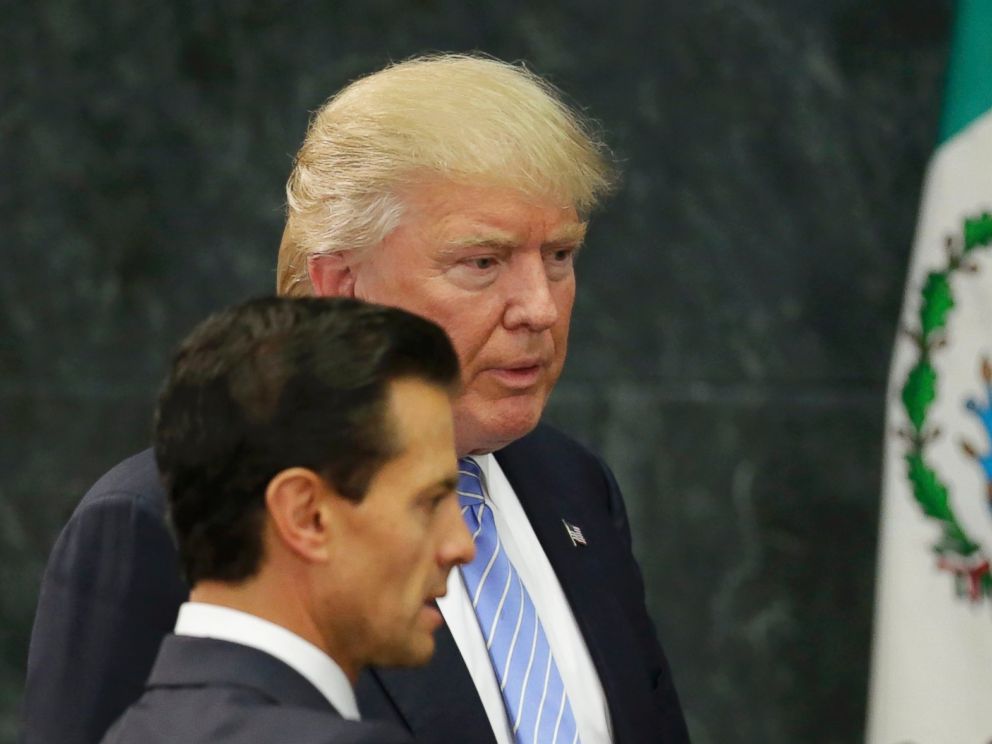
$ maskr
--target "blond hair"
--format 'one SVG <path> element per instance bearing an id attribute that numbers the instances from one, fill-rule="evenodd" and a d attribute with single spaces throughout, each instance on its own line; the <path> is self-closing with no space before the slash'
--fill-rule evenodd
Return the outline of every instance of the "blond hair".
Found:
<path id="1" fill-rule="evenodd" d="M 610 153 L 588 121 L 564 103 L 556 88 L 524 67 L 477 55 L 444 54 L 413 58 L 357 80 L 332 97 L 313 116 L 287 184 L 287 223 L 279 253 L 276 287 L 281 294 L 302 295 L 311 293 L 306 257 L 349 249 L 361 252 L 381 242 L 401 222 L 404 206 L 398 192 L 432 176 L 476 184 L 511 187 L 529 195 L 551 198 L 586 215 L 614 185 L 615 172 Z"/>

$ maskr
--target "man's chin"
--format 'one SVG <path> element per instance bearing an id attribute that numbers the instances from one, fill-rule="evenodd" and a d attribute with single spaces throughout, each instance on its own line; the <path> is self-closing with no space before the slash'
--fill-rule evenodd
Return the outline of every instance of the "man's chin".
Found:
<path id="1" fill-rule="evenodd" d="M 508 411 L 497 410 L 480 420 L 460 420 L 456 415 L 456 447 L 460 456 L 471 454 L 485 454 L 499 450 L 529 433 L 536 427 L 540 420 L 541 408 L 536 406 L 528 410 Z"/>
<path id="2" fill-rule="evenodd" d="M 432 633 L 418 633 L 416 638 L 411 638 L 404 646 L 395 648 L 385 653 L 381 654 L 374 660 L 373 665 L 381 667 L 418 667 L 426 665 L 432 659 L 436 644 Z"/>

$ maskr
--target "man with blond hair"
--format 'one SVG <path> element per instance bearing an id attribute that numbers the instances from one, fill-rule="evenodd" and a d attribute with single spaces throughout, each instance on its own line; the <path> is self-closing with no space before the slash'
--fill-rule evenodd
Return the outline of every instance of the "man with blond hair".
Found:
<path id="1" fill-rule="evenodd" d="M 422 670 L 373 669 L 358 681 L 359 702 L 366 715 L 398 721 L 420 741 L 549 744 L 556 742 L 687 742 L 688 735 L 669 669 L 645 606 L 642 580 L 631 550 L 631 537 L 623 499 L 612 475 L 598 458 L 539 419 L 563 367 L 576 285 L 574 259 L 585 235 L 588 216 L 616 181 L 608 152 L 589 125 L 542 79 L 519 66 L 480 56 L 440 55 L 401 62 L 349 84 L 315 113 L 287 185 L 288 217 L 278 259 L 278 290 L 287 295 L 347 296 L 400 307 L 438 322 L 450 335 L 461 365 L 462 388 L 454 403 L 455 442 L 460 461 L 459 491 L 464 517 L 475 540 L 476 559 L 449 577 L 447 596 L 437 602 L 445 621 L 434 660 Z M 51 620 L 57 593 L 46 577 L 32 644 L 36 689 L 45 677 L 41 637 L 66 650 L 83 618 Z M 69 546 L 92 545 L 103 528 L 91 526 L 88 540 L 81 533 L 85 514 L 95 521 L 91 492 L 60 540 L 51 563 L 63 566 Z M 83 673 L 96 683 L 109 679 L 108 667 L 129 674 L 144 658 L 120 662 L 107 641 Z M 122 632 L 130 632 L 132 581 L 113 587 L 113 618 Z M 147 493 L 132 477 L 140 464 L 132 462 L 100 489 Z M 153 593 L 156 617 L 171 612 L 179 586 Z M 153 571 L 167 573 L 169 559 L 159 537 Z M 86 621 L 96 648 L 111 630 Z M 28 707 L 30 723 L 32 675 L 29 668 Z M 134 553 L 117 557 L 129 565 L 137 559 Z M 121 685 L 117 696 L 135 695 Z"/>

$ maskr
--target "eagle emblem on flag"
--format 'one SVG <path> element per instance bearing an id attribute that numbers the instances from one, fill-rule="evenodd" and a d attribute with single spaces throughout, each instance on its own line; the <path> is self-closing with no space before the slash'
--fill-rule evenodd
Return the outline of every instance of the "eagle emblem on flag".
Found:
<path id="1" fill-rule="evenodd" d="M 942 422 L 934 420 L 932 412 L 939 395 L 940 374 L 936 363 L 942 351 L 954 342 L 949 331 L 949 321 L 958 304 L 954 289 L 956 281 L 966 281 L 981 271 L 977 258 L 992 246 L 992 214 L 985 213 L 977 217 L 965 219 L 962 235 L 948 237 L 945 243 L 946 264 L 928 273 L 921 291 L 917 326 L 905 329 L 914 341 L 917 357 L 902 386 L 901 397 L 908 423 L 897 432 L 906 441 L 905 462 L 913 496 L 925 515 L 940 528 L 933 546 L 937 567 L 953 576 L 957 595 L 976 603 L 992 600 L 992 576 L 988 549 L 975 534 L 974 524 L 963 517 L 963 509 L 929 456 L 932 447 L 942 436 Z M 979 468 L 983 477 L 982 497 L 985 517 L 992 517 L 992 360 L 986 357 L 979 362 L 981 394 L 961 402 L 961 409 L 978 422 L 985 442 L 978 444 L 968 437 L 961 437 L 959 444 L 960 452 Z M 985 318 L 984 323 L 992 339 L 992 318 Z"/>

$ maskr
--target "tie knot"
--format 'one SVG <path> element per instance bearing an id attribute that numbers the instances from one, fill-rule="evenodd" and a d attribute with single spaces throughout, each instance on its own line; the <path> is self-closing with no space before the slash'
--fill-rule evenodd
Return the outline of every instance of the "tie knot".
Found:
<path id="1" fill-rule="evenodd" d="M 459 475 L 457 489 L 461 506 L 476 505 L 485 500 L 481 479 L 481 470 L 478 465 L 472 458 L 459 458 Z"/>

